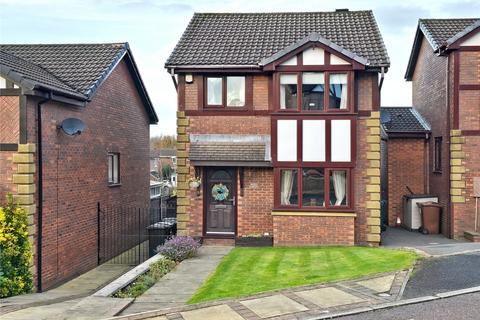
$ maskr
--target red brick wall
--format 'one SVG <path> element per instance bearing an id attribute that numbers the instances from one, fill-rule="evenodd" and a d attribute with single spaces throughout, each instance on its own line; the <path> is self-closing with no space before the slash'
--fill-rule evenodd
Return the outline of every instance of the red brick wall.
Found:
<path id="1" fill-rule="evenodd" d="M 97 201 L 103 206 L 115 206 L 146 207 L 149 202 L 149 126 L 148 117 L 130 75 L 125 62 L 121 62 L 99 89 L 91 102 L 84 108 L 78 108 L 58 103 L 47 103 L 42 107 L 43 127 L 43 190 L 44 194 L 43 207 L 42 277 L 44 290 L 54 286 L 97 265 Z M 107 155 L 109 151 L 120 152 L 120 176 L 121 186 L 109 187 L 107 181 Z M 77 117 L 86 123 L 86 129 L 81 135 L 70 138 L 55 128 L 64 119 L 69 117 Z M 28 116 L 29 142 L 36 142 L 33 133 L 36 119 Z M 27 104 L 28 112 L 34 115 L 37 101 L 29 97 Z"/>
<path id="2" fill-rule="evenodd" d="M 6 202 L 6 194 L 11 193 L 11 194 L 16 193 L 16 186 L 12 182 L 13 178 L 13 174 L 17 172 L 17 165 L 13 164 L 12 159 L 14 152 L 10 151 L 0 151 L 0 205 Z"/>
<path id="3" fill-rule="evenodd" d="M 257 134 L 261 135 L 270 134 L 271 125 L 270 124 L 270 117 L 266 116 L 213 116 L 209 117 L 201 116 L 190 116 L 190 133 L 193 134 Z"/>
<path id="4" fill-rule="evenodd" d="M 0 96 L 0 143 L 19 143 L 19 117 L 20 113 L 19 102 L 19 96 Z"/>
<path id="5" fill-rule="evenodd" d="M 387 166 L 388 178 L 388 225 L 394 226 L 398 216 L 403 222 L 403 212 L 402 199 L 403 195 L 408 194 L 407 185 L 415 194 L 422 194 L 426 193 L 425 186 L 425 139 L 388 139 L 387 153 L 388 162 Z"/>
<path id="6" fill-rule="evenodd" d="M 447 84 L 446 74 L 447 66 L 447 57 L 434 55 L 432 47 L 424 37 L 421 47 L 412 80 L 412 89 L 413 105 L 428 122 L 431 126 L 432 132 L 429 142 L 429 184 L 428 193 L 439 197 L 439 201 L 443 206 L 442 233 L 447 236 L 449 232 L 448 208 L 449 200 L 449 135 L 447 123 L 448 119 L 446 88 Z M 442 160 L 442 173 L 433 172 L 434 141 L 434 137 L 443 137 Z"/>
<path id="7" fill-rule="evenodd" d="M 274 242 L 274 246 L 288 246 L 292 245 L 301 246 L 332 245 L 354 245 L 354 218 L 348 217 L 329 217 L 289 216 L 273 216 Z"/>
<path id="8" fill-rule="evenodd" d="M 243 197 L 239 192 L 238 203 L 238 229 L 237 236 L 262 235 L 267 233 L 271 236 L 273 231 L 271 214 L 273 207 L 273 200 L 274 186 L 273 169 L 251 168 L 244 168 L 244 184 Z M 240 192 L 240 182 L 237 187 Z"/>

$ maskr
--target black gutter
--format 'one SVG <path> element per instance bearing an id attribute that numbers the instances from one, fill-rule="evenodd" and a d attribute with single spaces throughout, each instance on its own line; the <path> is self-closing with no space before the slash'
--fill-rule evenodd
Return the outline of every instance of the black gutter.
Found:
<path id="1" fill-rule="evenodd" d="M 38 180 L 37 184 L 38 192 L 38 216 L 37 223 L 38 221 L 37 234 L 37 291 L 42 293 L 42 246 L 43 212 L 43 180 L 42 137 L 42 121 L 41 106 L 45 103 L 51 100 L 51 92 L 48 98 L 42 100 L 37 103 L 37 138 Z"/>

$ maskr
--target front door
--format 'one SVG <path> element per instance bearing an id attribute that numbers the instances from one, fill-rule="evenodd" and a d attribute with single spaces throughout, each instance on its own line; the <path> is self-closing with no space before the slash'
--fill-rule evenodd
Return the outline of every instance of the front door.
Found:
<path id="1" fill-rule="evenodd" d="M 230 236 L 234 236 L 236 223 L 235 219 L 236 191 L 236 170 L 231 168 L 206 168 L 206 175 L 205 191 L 206 209 L 205 215 L 206 219 L 206 224 L 205 229 L 206 235 Z"/>

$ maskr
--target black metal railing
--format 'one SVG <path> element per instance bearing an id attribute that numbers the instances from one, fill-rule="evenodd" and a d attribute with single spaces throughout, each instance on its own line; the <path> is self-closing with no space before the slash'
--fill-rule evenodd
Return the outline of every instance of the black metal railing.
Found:
<path id="1" fill-rule="evenodd" d="M 136 265 L 146 260 L 155 254 L 157 246 L 162 244 L 170 237 L 176 233 L 176 221 L 174 212 L 166 210 L 162 210 L 162 200 L 156 206 L 154 202 L 149 207 L 130 207 L 110 206 L 99 203 L 97 205 L 98 239 L 97 237 L 98 253 L 98 264 L 108 263 L 121 264 Z M 172 202 L 175 203 L 175 199 L 168 198 L 164 200 L 172 206 Z"/>

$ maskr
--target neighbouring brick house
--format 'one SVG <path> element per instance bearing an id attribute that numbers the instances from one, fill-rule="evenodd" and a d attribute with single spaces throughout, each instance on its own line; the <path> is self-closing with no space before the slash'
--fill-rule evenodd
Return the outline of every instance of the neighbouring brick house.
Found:
<path id="1" fill-rule="evenodd" d="M 404 209 L 403 196 L 412 192 L 417 195 L 424 195 L 428 193 L 428 143 L 430 136 L 430 126 L 422 116 L 412 107 L 381 107 L 381 134 L 382 138 L 381 145 L 381 197 L 384 202 L 384 206 L 382 206 L 382 219 L 384 224 L 390 226 L 395 226 L 397 221 L 397 216 L 402 223 L 404 220 L 403 213 Z"/>
<path id="2" fill-rule="evenodd" d="M 157 122 L 157 118 L 138 71 L 127 43 L 110 44 L 12 45 L 0 45 L 0 202 L 4 202 L 7 193 L 13 193 L 16 201 L 28 211 L 30 240 L 34 245 L 34 259 L 32 269 L 35 275 L 37 290 L 45 290 L 97 266 L 97 203 L 114 205 L 146 206 L 149 202 L 149 125 Z M 60 127 L 68 117 L 81 120 L 85 126 L 80 135 L 69 136 Z"/>
<path id="3" fill-rule="evenodd" d="M 176 149 L 161 149 L 159 150 L 151 150 L 150 155 L 150 171 L 154 172 L 155 176 L 159 176 L 159 179 L 168 180 L 172 183 L 173 186 L 176 186 Z M 168 176 L 164 177 L 165 172 L 162 171 L 165 166 L 170 166 L 170 171 Z"/>
<path id="4" fill-rule="evenodd" d="M 203 238 L 205 242 L 230 243 L 244 237 L 273 236 L 274 245 L 344 245 L 362 244 L 378 245 L 380 237 L 380 93 L 384 74 L 389 68 L 389 59 L 372 11 L 350 11 L 345 9 L 332 12 L 279 13 L 196 13 L 165 65 L 178 91 L 177 138 L 178 205 L 177 216 L 179 233 Z"/>
<path id="5" fill-rule="evenodd" d="M 474 183 L 476 178 L 480 188 L 480 162 L 479 158 L 480 150 L 480 17 L 471 19 L 420 19 L 405 77 L 408 81 L 412 81 L 413 97 L 413 105 L 431 125 L 431 138 L 429 142 L 429 193 L 439 196 L 439 202 L 443 205 L 442 234 L 454 238 L 463 237 L 465 232 L 475 230 L 475 208 Z"/>

